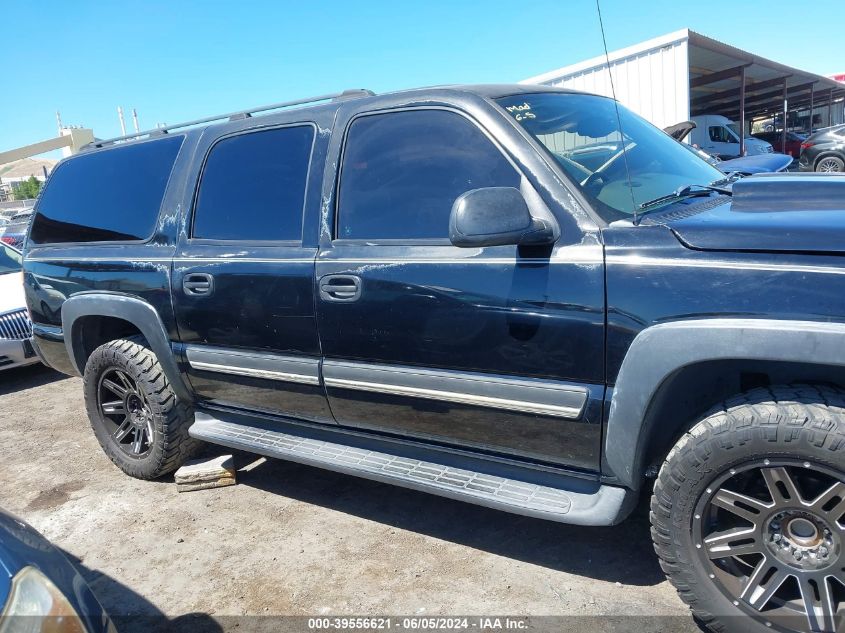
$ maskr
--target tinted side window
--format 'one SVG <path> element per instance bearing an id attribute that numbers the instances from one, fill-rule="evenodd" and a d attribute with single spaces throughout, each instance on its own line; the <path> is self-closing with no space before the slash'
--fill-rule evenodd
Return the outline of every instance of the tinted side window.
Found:
<path id="1" fill-rule="evenodd" d="M 183 138 L 179 136 L 103 150 L 80 155 L 62 164 L 51 177 L 38 202 L 29 239 L 35 243 L 86 242 L 147 239 L 152 235 L 166 187 Z"/>
<path id="2" fill-rule="evenodd" d="M 520 176 L 498 149 L 475 125 L 459 114 L 441 110 L 420 110 L 363 116 L 353 121 L 347 137 L 339 188 L 337 237 L 355 239 L 423 239 L 448 237 L 449 216 L 454 199 L 472 189 L 495 186 L 519 187 Z"/>
<path id="3" fill-rule="evenodd" d="M 298 126 L 249 133 L 227 138 L 214 145 L 209 154 L 201 179 L 194 215 L 193 237 L 210 239 L 259 241 L 300 240 L 306 184 L 314 133 L 312 126 Z"/>

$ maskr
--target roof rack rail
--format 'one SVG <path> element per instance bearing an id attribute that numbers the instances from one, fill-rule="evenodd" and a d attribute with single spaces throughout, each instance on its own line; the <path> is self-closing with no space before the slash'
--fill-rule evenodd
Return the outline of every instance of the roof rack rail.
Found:
<path id="1" fill-rule="evenodd" d="M 257 113 L 326 101 L 339 101 L 376 95 L 372 91 L 364 89 L 349 89 L 341 92 L 322 95 L 267 105 L 240 111 L 213 116 L 172 125 L 155 128 L 148 130 L 104 140 L 96 140 L 85 147 L 99 148 L 124 141 L 165 134 L 172 130 L 223 120 L 235 121 L 251 117 Z"/>

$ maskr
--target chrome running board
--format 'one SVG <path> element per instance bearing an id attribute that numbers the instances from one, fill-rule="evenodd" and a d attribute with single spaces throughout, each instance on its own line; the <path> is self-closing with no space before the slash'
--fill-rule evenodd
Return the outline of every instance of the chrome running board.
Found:
<path id="1" fill-rule="evenodd" d="M 295 425 L 284 425 L 287 432 L 244 424 L 237 415 L 238 422 L 224 420 L 225 412 L 196 411 L 195 420 L 189 431 L 192 437 L 219 445 L 362 477 L 519 514 L 563 522 L 587 525 L 606 525 L 616 523 L 627 514 L 631 493 L 621 488 L 600 485 L 596 482 L 587 482 L 590 492 L 579 492 L 462 468 L 426 460 L 397 455 L 366 447 L 349 445 L 308 436 L 304 431 L 300 436 Z M 337 433 L 337 439 L 345 439 L 343 433 Z"/>

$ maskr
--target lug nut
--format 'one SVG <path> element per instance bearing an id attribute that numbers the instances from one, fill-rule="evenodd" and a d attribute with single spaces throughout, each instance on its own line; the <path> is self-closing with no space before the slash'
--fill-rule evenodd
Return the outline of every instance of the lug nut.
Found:
<path id="1" fill-rule="evenodd" d="M 825 558 L 828 556 L 829 552 L 828 548 L 824 546 L 821 546 L 818 551 L 819 558 L 820 557 Z"/>

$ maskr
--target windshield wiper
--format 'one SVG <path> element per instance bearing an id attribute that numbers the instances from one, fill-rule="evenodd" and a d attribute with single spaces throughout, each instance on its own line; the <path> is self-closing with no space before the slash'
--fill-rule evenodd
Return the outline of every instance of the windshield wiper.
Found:
<path id="1" fill-rule="evenodd" d="M 642 203 L 638 207 L 634 223 L 637 226 L 643 217 L 651 210 L 650 208 L 665 202 L 682 199 L 688 197 L 708 195 L 712 192 L 716 192 L 728 196 L 732 195 L 732 191 L 716 185 L 722 184 L 723 180 L 718 180 L 708 185 L 691 184 L 680 187 L 673 192 Z"/>
<path id="2" fill-rule="evenodd" d="M 737 171 L 727 172 L 727 174 L 725 177 L 715 180 L 709 184 L 712 186 L 720 186 L 732 184 L 737 180 L 738 180 L 742 177 L 742 173 Z M 730 191 L 726 195 L 731 195 Z"/>

